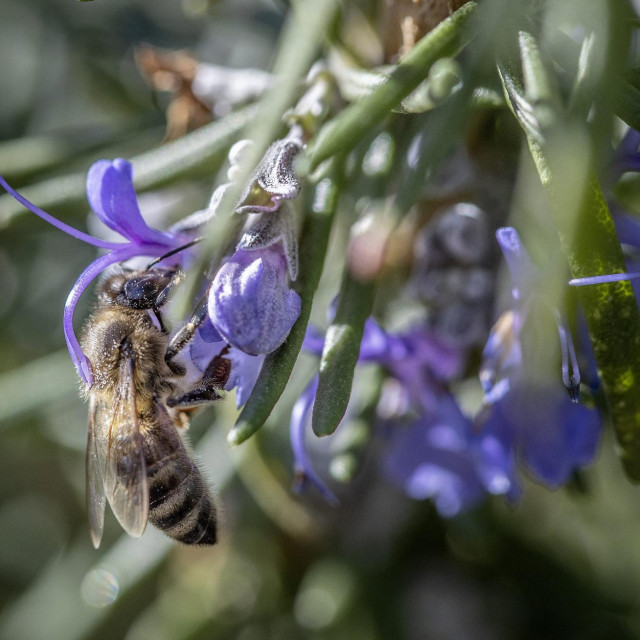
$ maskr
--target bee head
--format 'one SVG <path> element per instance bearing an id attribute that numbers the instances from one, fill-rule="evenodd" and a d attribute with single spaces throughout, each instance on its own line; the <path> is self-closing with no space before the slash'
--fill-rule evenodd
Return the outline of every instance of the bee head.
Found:
<path id="1" fill-rule="evenodd" d="M 103 282 L 99 290 L 99 300 L 104 303 L 115 304 L 137 310 L 157 309 L 165 302 L 170 286 L 174 284 L 179 275 L 176 269 L 153 268 L 145 271 L 122 271 L 112 275 Z"/>

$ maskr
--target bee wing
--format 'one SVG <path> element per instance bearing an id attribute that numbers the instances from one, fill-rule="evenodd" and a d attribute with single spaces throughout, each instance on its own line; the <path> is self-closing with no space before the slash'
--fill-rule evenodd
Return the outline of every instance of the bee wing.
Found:
<path id="1" fill-rule="evenodd" d="M 96 549 L 100 546 L 104 525 L 104 516 L 106 499 L 104 485 L 98 453 L 96 435 L 96 423 L 104 412 L 105 407 L 92 395 L 90 399 L 88 425 L 88 436 L 86 458 L 87 509 L 89 516 L 91 540 Z"/>
<path id="2" fill-rule="evenodd" d="M 140 433 L 135 391 L 134 364 L 132 359 L 123 358 L 120 367 L 120 372 L 112 407 L 103 407 L 96 413 L 95 430 L 95 463 L 91 463 L 103 481 L 103 491 L 116 517 L 126 532 L 133 537 L 140 537 L 146 528 L 149 510 L 149 495 L 142 437 Z"/>

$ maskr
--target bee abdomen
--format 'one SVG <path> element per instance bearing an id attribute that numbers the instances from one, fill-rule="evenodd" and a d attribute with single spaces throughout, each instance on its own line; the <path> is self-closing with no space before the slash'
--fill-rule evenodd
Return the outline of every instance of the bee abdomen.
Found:
<path id="1" fill-rule="evenodd" d="M 169 536 L 186 544 L 214 545 L 216 541 L 216 509 L 198 468 L 184 451 L 177 451 L 172 454 L 148 470 L 149 493 L 150 501 L 149 521 Z"/>

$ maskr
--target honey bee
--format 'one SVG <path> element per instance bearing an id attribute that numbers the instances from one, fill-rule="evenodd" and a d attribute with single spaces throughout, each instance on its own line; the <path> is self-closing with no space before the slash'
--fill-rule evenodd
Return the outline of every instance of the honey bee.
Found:
<path id="1" fill-rule="evenodd" d="M 120 271 L 105 278 L 99 286 L 97 305 L 84 330 L 82 346 L 93 367 L 94 383 L 87 393 L 89 404 L 87 455 L 86 461 L 87 501 L 92 542 L 97 549 L 103 533 L 106 500 L 126 532 L 135 537 L 141 536 L 149 521 L 169 536 L 186 544 L 211 545 L 216 542 L 216 505 L 182 435 L 188 422 L 187 414 L 197 405 L 217 399 L 229 376 L 231 362 L 224 357 L 226 349 L 214 357 L 199 383 L 185 392 L 180 383 L 185 368 L 166 357 L 169 338 L 159 310 L 181 275 L 176 269 L 149 268 L 145 271 Z"/>

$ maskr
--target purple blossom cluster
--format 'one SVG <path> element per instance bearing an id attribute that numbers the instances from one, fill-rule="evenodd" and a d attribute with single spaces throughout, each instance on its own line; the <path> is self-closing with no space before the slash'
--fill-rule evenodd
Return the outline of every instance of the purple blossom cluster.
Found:
<path id="1" fill-rule="evenodd" d="M 565 485 L 576 471 L 595 460 L 603 426 L 599 412 L 580 401 L 581 377 L 591 391 L 600 387 L 593 354 L 580 313 L 576 320 L 582 335 L 577 350 L 565 311 L 546 298 L 543 275 L 533 263 L 514 227 L 498 228 L 495 237 L 509 270 L 511 282 L 511 304 L 498 318 L 486 339 L 478 376 L 484 393 L 483 407 L 473 418 L 464 415 L 449 387 L 463 370 L 465 359 L 464 341 L 458 341 L 455 349 L 435 327 L 415 327 L 406 333 L 388 334 L 370 319 L 365 329 L 359 362 L 376 362 L 398 383 L 405 397 L 402 420 L 386 420 L 384 433 L 388 439 L 383 465 L 386 475 L 414 499 L 431 498 L 442 517 L 450 517 L 476 505 L 488 495 L 503 495 L 508 502 L 518 501 L 523 491 L 523 471 L 533 480 L 554 490 Z M 637 218 L 622 211 L 611 196 L 610 204 L 620 243 L 625 251 L 628 272 L 570 280 L 571 285 L 584 286 L 632 279 L 638 296 L 640 228 Z M 560 367 L 558 377 L 532 372 L 536 349 L 542 348 L 531 336 L 539 310 L 545 310 L 557 327 Z M 313 381 L 298 404 L 307 410 L 294 412 L 291 426 L 297 472 L 333 500 L 333 494 L 310 465 L 300 433 L 306 428 L 315 388 Z M 603 182 L 610 187 L 626 173 L 640 171 L 640 134 L 630 128 L 613 155 Z M 433 272 L 419 274 L 418 294 L 443 299 L 431 290 Z M 315 332 L 305 345 L 319 356 L 323 341 Z M 438 231 L 437 227 L 426 234 L 430 240 Z M 468 265 L 469 251 L 462 258 Z"/>
<path id="2" fill-rule="evenodd" d="M 192 363 L 201 371 L 228 344 L 232 368 L 227 388 L 238 388 L 237 401 L 239 405 L 246 401 L 260 368 L 264 355 L 276 349 L 286 338 L 300 312 L 300 297 L 289 286 L 289 279 L 295 279 L 296 269 L 290 262 L 298 258 L 291 211 L 278 212 L 283 200 L 294 197 L 299 189 L 290 165 L 296 153 L 291 148 L 296 142 L 288 142 L 286 152 L 277 153 L 278 142 L 266 154 L 272 159 L 268 174 L 264 161 L 253 179 L 257 186 L 244 194 L 237 211 L 269 216 L 269 221 L 254 221 L 241 240 L 236 251 L 221 265 L 208 287 L 207 312 L 189 349 Z M 90 388 L 93 383 L 92 368 L 77 339 L 73 324 L 74 311 L 81 295 L 93 281 L 113 265 L 141 257 L 155 258 L 154 263 L 186 269 L 192 261 L 198 236 L 221 200 L 220 192 L 208 211 L 197 211 L 164 232 L 149 226 L 141 215 L 133 182 L 133 167 L 128 161 L 120 158 L 112 161 L 100 160 L 90 167 L 87 177 L 87 197 L 93 213 L 108 227 L 123 237 L 123 242 L 105 241 L 66 225 L 24 198 L 0 176 L 0 184 L 23 205 L 51 224 L 74 237 L 106 251 L 89 265 L 78 278 L 67 298 L 64 310 L 64 333 L 71 358 L 83 382 Z M 232 161 L 230 175 L 236 166 Z"/>
<path id="3" fill-rule="evenodd" d="M 389 417 L 386 407 L 379 407 L 381 437 L 386 439 L 382 468 L 388 477 L 414 499 L 432 499 L 442 517 L 452 517 L 478 504 L 488 495 L 502 495 L 511 503 L 519 498 L 523 490 L 522 475 L 525 471 L 532 479 L 553 489 L 565 484 L 576 470 L 593 461 L 597 453 L 602 427 L 598 412 L 578 402 L 580 380 L 576 353 L 565 314 L 557 308 L 548 309 L 558 328 L 561 364 L 557 383 L 552 377 L 541 384 L 527 374 L 531 359 L 523 335 L 527 330 L 528 315 L 536 304 L 545 304 L 541 277 L 513 227 L 499 228 L 496 236 L 511 275 L 513 303 L 500 317 L 489 334 L 483 353 L 480 376 L 485 398 L 481 409 L 473 418 L 464 414 L 450 386 L 465 370 L 468 349 L 461 345 L 453 346 L 428 325 L 419 325 L 399 333 L 387 333 L 372 319 L 367 320 L 359 356 L 359 363 L 377 363 L 396 381 L 401 399 L 394 402 L 396 415 Z M 305 445 L 305 437 L 317 384 L 316 376 L 305 390 L 294 408 L 290 427 L 298 486 L 313 485 L 332 503 L 335 495 L 312 466 Z M 307 350 L 317 355 L 322 353 L 324 338 L 316 329 L 310 329 L 305 340 Z"/>

